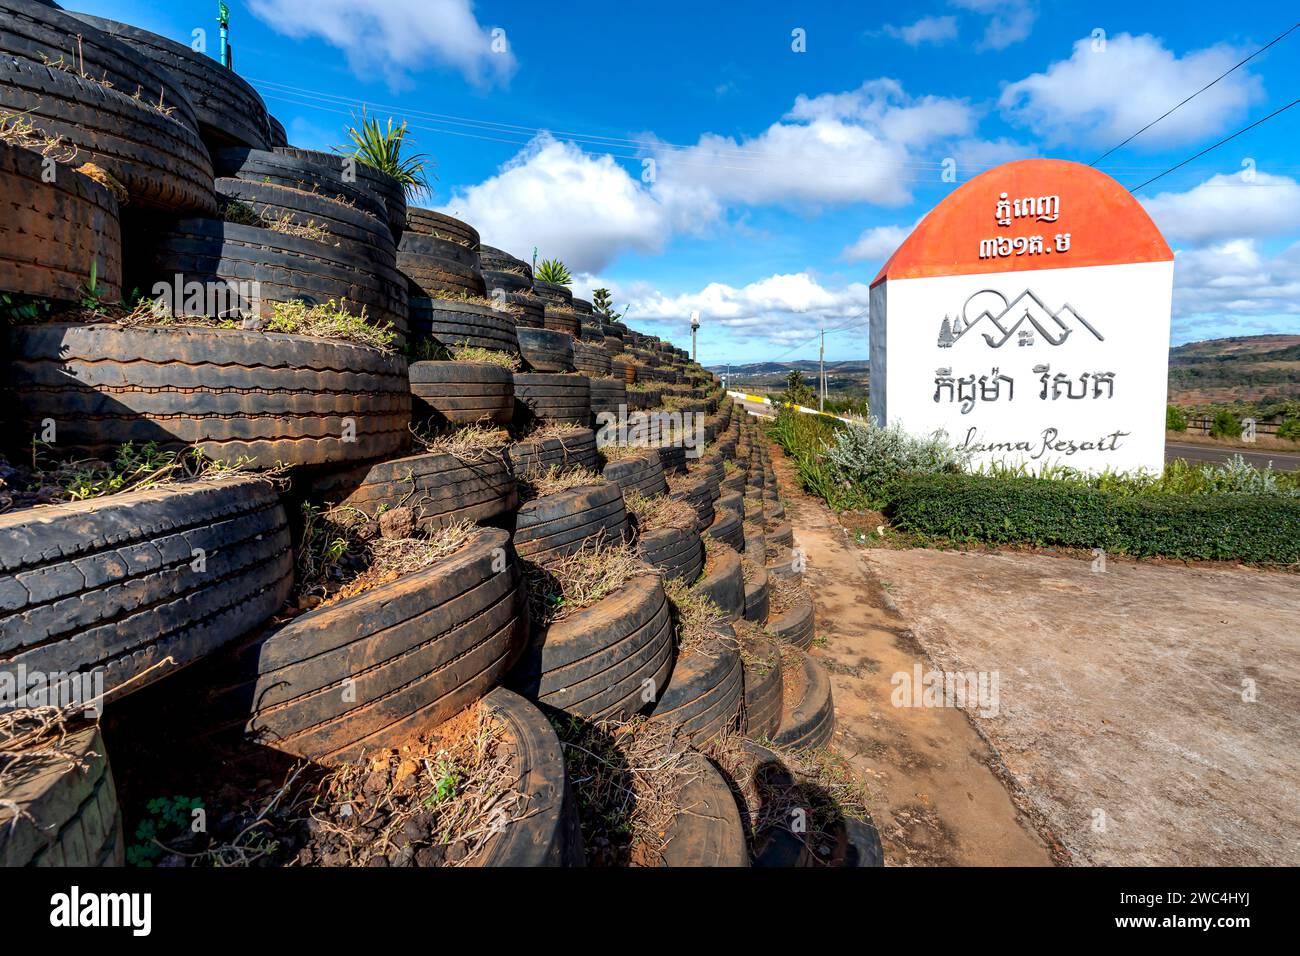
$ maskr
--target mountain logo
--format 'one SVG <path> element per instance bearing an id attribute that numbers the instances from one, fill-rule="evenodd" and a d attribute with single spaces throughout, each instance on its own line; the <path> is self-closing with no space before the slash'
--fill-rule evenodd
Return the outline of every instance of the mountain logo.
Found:
<path id="1" fill-rule="evenodd" d="M 985 289 L 970 296 L 963 307 L 962 313 L 955 322 L 948 316 L 943 319 L 938 340 L 939 348 L 950 348 L 961 338 L 977 326 L 987 321 L 983 337 L 991 348 L 1000 348 L 1014 337 L 1019 347 L 1032 347 L 1040 338 L 1052 346 L 1062 345 L 1077 327 L 1081 327 L 1101 342 L 1105 338 L 1067 302 L 1057 311 L 1050 310 L 1033 291 L 1027 289 L 1009 303 L 1005 296 L 995 290 Z"/>

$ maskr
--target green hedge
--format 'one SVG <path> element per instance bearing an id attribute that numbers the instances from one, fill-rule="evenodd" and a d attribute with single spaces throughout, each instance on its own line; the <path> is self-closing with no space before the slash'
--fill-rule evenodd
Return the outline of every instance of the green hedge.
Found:
<path id="1" fill-rule="evenodd" d="M 1102 549 L 1132 555 L 1281 564 L 1300 563 L 1300 499 L 1265 495 L 1169 495 L 1123 496 L 1057 480 L 966 475 L 941 475 L 904 479 L 894 490 L 886 513 L 898 529 L 930 537 L 960 542 L 1011 543 Z"/>

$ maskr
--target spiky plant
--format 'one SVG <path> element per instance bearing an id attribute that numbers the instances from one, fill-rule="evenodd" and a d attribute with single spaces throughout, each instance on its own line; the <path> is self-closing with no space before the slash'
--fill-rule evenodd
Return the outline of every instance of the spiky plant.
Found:
<path id="1" fill-rule="evenodd" d="M 592 291 L 592 303 L 594 311 L 599 314 L 607 317 L 612 321 L 619 321 L 625 313 L 616 312 L 613 306 L 613 299 L 609 290 L 605 288 L 599 288 Z"/>
<path id="2" fill-rule="evenodd" d="M 572 282 L 572 276 L 566 265 L 560 259 L 544 259 L 536 268 L 534 273 L 535 278 L 552 284 L 567 285 Z"/>
<path id="3" fill-rule="evenodd" d="M 397 126 L 391 116 L 384 127 L 377 118 L 366 115 L 363 111 L 360 127 L 352 126 L 347 131 L 350 143 L 336 148 L 341 152 L 395 178 L 403 185 L 408 197 L 422 190 L 428 191 L 427 175 L 435 164 L 431 156 L 423 153 L 404 155 L 408 125 L 406 121 Z"/>

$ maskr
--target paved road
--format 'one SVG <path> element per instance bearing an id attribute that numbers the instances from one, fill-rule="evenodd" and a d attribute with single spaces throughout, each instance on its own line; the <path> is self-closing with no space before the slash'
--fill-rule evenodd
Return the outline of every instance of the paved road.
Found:
<path id="1" fill-rule="evenodd" d="M 1166 442 L 1166 460 L 1182 459 L 1195 463 L 1216 463 L 1225 461 L 1234 454 L 1239 453 L 1251 464 L 1263 468 L 1271 462 L 1275 470 L 1291 471 L 1300 470 L 1300 454 L 1270 450 L 1252 451 L 1191 443 Z"/>

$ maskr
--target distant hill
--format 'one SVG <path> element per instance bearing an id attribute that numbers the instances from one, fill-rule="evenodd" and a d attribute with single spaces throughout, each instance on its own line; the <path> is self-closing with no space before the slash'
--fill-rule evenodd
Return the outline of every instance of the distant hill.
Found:
<path id="1" fill-rule="evenodd" d="M 1215 404 L 1256 403 L 1300 398 L 1300 335 L 1259 335 L 1226 338 L 1190 343 L 1172 349 L 1170 355 L 1169 394 L 1171 403 L 1190 407 Z"/>
<path id="2" fill-rule="evenodd" d="M 790 370 L 797 370 L 805 374 L 816 374 L 819 368 L 818 361 L 801 360 L 790 362 L 765 362 L 708 366 L 709 370 L 717 374 L 723 374 L 730 370 L 733 377 L 742 376 L 787 375 Z M 827 370 L 844 374 L 866 374 L 869 369 L 869 362 L 862 360 L 843 361 L 826 363 Z"/>

